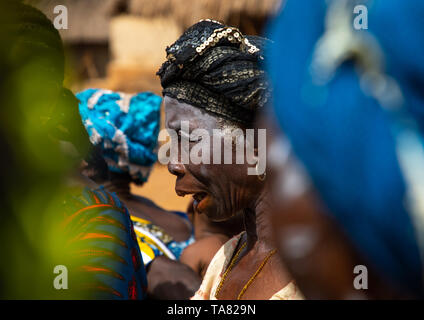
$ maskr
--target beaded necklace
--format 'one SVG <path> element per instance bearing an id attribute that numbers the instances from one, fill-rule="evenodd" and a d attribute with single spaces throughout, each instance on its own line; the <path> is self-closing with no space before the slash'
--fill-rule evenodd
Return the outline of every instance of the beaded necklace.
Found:
<path id="1" fill-rule="evenodd" d="M 237 298 L 237 300 L 241 300 L 242 297 L 248 288 L 252 283 L 264 267 L 273 254 L 275 254 L 276 250 L 274 248 L 267 256 L 263 261 L 251 278 L 250 278 L 240 292 Z M 240 248 L 235 255 L 231 261 L 229 266 L 223 275 L 223 276 L 216 290 L 215 294 L 215 298 L 218 299 L 218 296 L 227 277 L 227 276 L 233 268 L 239 256 L 242 251 L 246 246 L 247 242 L 245 242 Z"/>

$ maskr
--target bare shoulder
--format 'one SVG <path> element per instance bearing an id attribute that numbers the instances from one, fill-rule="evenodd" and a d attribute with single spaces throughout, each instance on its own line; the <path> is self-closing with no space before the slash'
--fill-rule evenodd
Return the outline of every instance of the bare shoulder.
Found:
<path id="1" fill-rule="evenodd" d="M 207 236 L 195 241 L 194 243 L 187 247 L 184 251 L 190 249 L 189 251 L 195 252 L 202 255 L 206 255 L 204 254 L 210 255 L 210 251 L 216 253 L 229 239 L 227 236 L 219 234 L 215 235 L 213 235 Z"/>
<path id="2" fill-rule="evenodd" d="M 196 241 L 192 244 L 186 248 L 184 250 L 180 258 L 180 261 L 188 265 L 203 278 L 207 268 L 215 255 L 220 248 L 228 241 L 228 237 L 221 235 L 210 235 L 202 238 Z"/>

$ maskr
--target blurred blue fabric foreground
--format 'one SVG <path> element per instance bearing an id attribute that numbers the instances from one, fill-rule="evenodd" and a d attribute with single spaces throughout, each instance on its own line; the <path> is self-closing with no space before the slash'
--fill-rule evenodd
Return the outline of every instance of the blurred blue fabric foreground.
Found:
<path id="1" fill-rule="evenodd" d="M 303 0 L 288 0 L 279 17 L 269 25 L 269 36 L 276 44 L 271 50 L 268 67 L 274 88 L 274 111 L 283 131 L 290 139 L 294 152 L 304 165 L 328 208 L 358 250 L 379 273 L 393 284 L 418 296 L 424 296 L 422 255 L 423 249 L 423 219 L 424 151 L 424 4 L 422 0 L 329 1 Z M 362 3 L 368 10 L 368 29 L 355 30 L 353 22 L 356 16 L 353 7 Z"/>

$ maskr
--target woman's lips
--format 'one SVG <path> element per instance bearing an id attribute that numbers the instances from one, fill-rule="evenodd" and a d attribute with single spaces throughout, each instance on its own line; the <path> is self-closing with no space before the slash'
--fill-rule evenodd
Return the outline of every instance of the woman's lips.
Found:
<path id="1" fill-rule="evenodd" d="M 195 193 L 193 196 L 194 201 L 193 202 L 193 207 L 196 212 L 201 213 L 205 206 L 206 201 L 208 194 L 204 192 L 199 192 L 201 193 Z"/>
<path id="2" fill-rule="evenodd" d="M 203 200 L 207 195 L 207 193 L 205 192 L 201 192 L 193 194 L 193 197 L 195 201 L 199 202 Z"/>
<path id="3" fill-rule="evenodd" d="M 193 191 L 189 191 L 178 189 L 176 189 L 176 191 L 177 195 L 183 197 L 186 195 L 191 194 L 193 198 L 193 206 L 194 210 L 200 213 L 207 205 L 210 201 L 207 199 L 211 198 L 209 197 L 207 192 L 200 191 L 200 192 Z"/>

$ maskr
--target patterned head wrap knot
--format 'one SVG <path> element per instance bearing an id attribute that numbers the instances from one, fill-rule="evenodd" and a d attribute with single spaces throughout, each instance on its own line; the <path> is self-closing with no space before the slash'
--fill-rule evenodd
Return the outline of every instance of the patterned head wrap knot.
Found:
<path id="1" fill-rule="evenodd" d="M 161 98 L 153 93 L 146 92 L 133 95 L 114 92 L 109 90 L 89 89 L 76 94 L 80 101 L 79 110 L 84 125 L 89 135 L 92 144 L 100 147 L 109 169 L 113 172 L 121 173 L 128 172 L 135 183 L 141 184 L 147 180 L 151 167 L 157 160 L 156 149 L 160 123 L 160 112 Z"/>
<path id="2" fill-rule="evenodd" d="M 270 96 L 270 87 L 264 70 L 261 63 L 264 58 L 264 50 L 267 40 L 261 37 L 245 36 L 236 28 L 226 26 L 216 21 L 208 20 L 203 20 L 188 28 L 176 42 L 166 49 L 167 55 L 167 60 L 158 71 L 163 89 L 163 94 L 218 115 L 224 118 L 244 124 L 250 124 L 254 117 L 256 110 L 266 104 Z"/>

